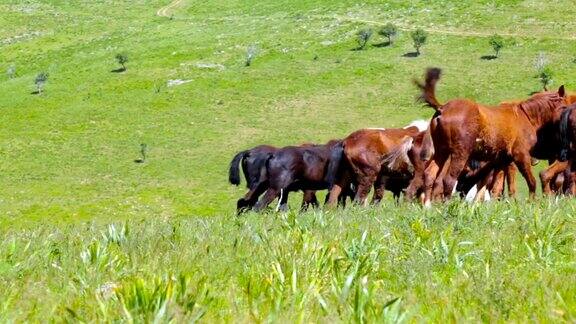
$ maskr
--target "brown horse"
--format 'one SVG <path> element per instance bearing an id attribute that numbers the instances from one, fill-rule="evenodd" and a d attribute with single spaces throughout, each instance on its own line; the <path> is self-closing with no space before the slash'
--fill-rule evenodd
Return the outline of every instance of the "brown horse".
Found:
<path id="1" fill-rule="evenodd" d="M 430 126 L 435 152 L 433 159 L 439 168 L 430 194 L 427 187 L 427 201 L 433 196 L 449 197 L 458 177 L 470 159 L 489 162 L 492 168 L 501 168 L 514 162 L 527 182 L 531 198 L 535 196 L 536 181 L 532 172 L 532 157 L 539 159 L 553 158 L 555 154 L 547 145 L 554 136 L 552 127 L 554 115 L 565 102 L 565 91 L 562 85 L 557 92 L 545 92 L 535 94 L 525 101 L 493 107 L 488 107 L 466 99 L 454 99 L 442 105 L 436 98 L 435 87 L 440 77 L 441 69 L 428 69 L 424 84 L 416 82 L 422 91 L 421 99 L 436 111 Z"/>
<path id="2" fill-rule="evenodd" d="M 279 201 L 278 210 L 287 211 L 288 196 L 290 192 L 301 190 L 305 192 L 328 189 L 328 183 L 326 179 L 326 172 L 330 159 L 331 149 L 342 142 L 338 140 L 331 140 L 327 144 L 318 145 L 289 146 L 280 149 L 270 155 L 266 162 L 265 168 L 268 179 L 268 187 L 263 197 L 258 201 L 254 207 L 255 211 L 260 211 L 267 207 L 273 200 L 279 197 Z M 303 210 L 310 204 L 318 207 L 318 201 L 315 199 L 309 203 L 303 203 Z M 346 194 L 350 195 L 350 191 L 344 191 L 344 195 L 340 198 L 346 199 Z"/>
<path id="3" fill-rule="evenodd" d="M 514 164 L 510 164 L 508 168 L 504 170 L 496 170 L 492 168 L 484 169 L 481 167 L 487 164 L 479 161 L 470 161 L 465 170 L 458 178 L 458 184 L 455 189 L 463 197 L 468 198 L 472 193 L 472 199 L 476 200 L 485 198 L 483 192 L 488 190 L 491 198 L 498 198 L 504 193 L 504 181 L 508 183 L 509 196 L 514 196 L 515 192 L 515 179 L 514 181 L 515 168 Z M 413 138 L 412 148 L 407 152 L 408 162 L 413 165 L 414 172 L 414 176 L 405 191 L 405 196 L 406 200 L 411 201 L 418 197 L 422 198 L 420 203 L 424 203 L 424 196 L 426 168 L 430 165 L 431 160 L 427 149 L 432 143 L 429 130 L 418 134 Z M 476 185 L 476 194 L 472 191 Z"/>
<path id="4" fill-rule="evenodd" d="M 362 129 L 352 133 L 342 141 L 341 145 L 334 148 L 329 167 L 329 172 L 331 187 L 328 202 L 328 206 L 334 206 L 342 190 L 352 184 L 357 186 L 355 202 L 366 205 L 369 192 L 373 185 L 375 189 L 372 202 L 377 203 L 381 200 L 387 187 L 393 192 L 396 199 L 407 185 L 412 176 L 409 164 L 393 165 L 384 162 L 398 146 L 403 145 L 400 154 L 406 154 L 411 145 L 412 137 L 418 134 L 423 127 L 427 127 L 427 122 L 417 122 L 415 126 L 410 125 L 404 128 L 388 129 Z M 408 160 L 407 159 L 389 159 L 390 162 L 395 161 Z"/>

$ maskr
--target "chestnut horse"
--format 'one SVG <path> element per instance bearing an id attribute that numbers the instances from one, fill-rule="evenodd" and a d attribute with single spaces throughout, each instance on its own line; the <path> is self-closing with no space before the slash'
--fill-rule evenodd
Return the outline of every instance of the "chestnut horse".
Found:
<path id="1" fill-rule="evenodd" d="M 331 149 L 342 142 L 338 140 L 331 140 L 327 144 L 319 145 L 290 146 L 279 149 L 268 157 L 266 161 L 265 168 L 268 179 L 268 187 L 263 197 L 258 201 L 254 207 L 254 211 L 260 211 L 267 207 L 273 200 L 279 197 L 279 201 L 278 210 L 287 211 L 288 196 L 290 192 L 301 190 L 305 192 L 328 189 L 328 183 L 326 179 L 326 172 L 330 159 Z M 305 209 L 310 204 L 316 207 L 319 204 L 315 198 L 311 201 L 303 203 L 302 208 Z M 346 195 L 350 196 L 349 186 L 340 198 L 346 200 Z"/>
<path id="2" fill-rule="evenodd" d="M 454 99 L 442 105 L 436 98 L 435 87 L 440 77 L 441 69 L 431 68 L 427 72 L 424 84 L 416 83 L 422 91 L 421 100 L 434 109 L 435 114 L 430 125 L 434 146 L 434 161 L 439 168 L 430 193 L 428 187 L 426 200 L 427 204 L 432 196 L 443 195 L 445 199 L 450 196 L 458 178 L 470 159 L 488 161 L 489 166 L 496 169 L 505 167 L 514 162 L 527 182 L 531 199 L 536 195 L 536 181 L 532 172 L 532 158 L 545 159 L 553 158 L 555 154 L 546 145 L 554 138 L 552 126 L 554 115 L 565 102 L 565 91 L 562 85 L 557 92 L 544 92 L 535 94 L 525 101 L 493 107 L 488 107 L 466 99 Z"/>
<path id="3" fill-rule="evenodd" d="M 239 165 L 241 164 L 245 179 L 248 192 L 241 198 L 237 202 L 237 213 L 239 214 L 254 207 L 257 202 L 259 197 L 265 192 L 268 187 L 268 178 L 266 170 L 266 161 L 279 149 L 273 146 L 265 145 L 260 145 L 248 150 L 242 151 L 236 154 L 230 163 L 229 172 L 229 182 L 234 185 L 238 186 L 241 182 Z M 317 199 L 314 191 L 305 191 L 302 204 L 304 209 L 309 205 L 318 205 Z"/>
<path id="4" fill-rule="evenodd" d="M 403 189 L 407 186 L 412 176 L 413 171 L 408 164 L 392 165 L 393 161 L 404 161 L 408 158 L 403 159 L 391 158 L 390 154 L 399 146 L 403 147 L 396 154 L 406 154 L 411 146 L 413 137 L 426 127 L 428 123 L 424 121 L 417 121 L 405 128 L 387 129 L 362 129 L 352 133 L 342 141 L 341 145 L 334 147 L 332 154 L 332 158 L 328 167 L 329 180 L 331 187 L 328 202 L 328 206 L 334 206 L 342 190 L 353 184 L 357 186 L 355 202 L 365 205 L 369 191 L 373 185 L 375 190 L 372 201 L 377 204 L 382 198 L 386 188 L 392 191 L 397 199 Z M 386 163 L 387 158 L 390 163 Z"/>
<path id="5" fill-rule="evenodd" d="M 485 170 L 481 167 L 486 164 L 478 161 L 470 161 L 465 170 L 458 178 L 458 184 L 455 190 L 468 200 L 486 199 L 484 191 L 489 190 L 488 198 L 493 197 L 498 198 L 504 190 L 504 181 L 505 177 L 508 182 L 510 195 L 514 195 L 515 191 L 515 183 L 514 178 L 515 168 L 512 163 L 506 171 L 490 169 Z M 405 198 L 409 201 L 413 200 L 417 197 L 421 197 L 421 202 L 424 203 L 423 199 L 425 186 L 424 184 L 426 168 L 429 164 L 433 148 L 430 147 L 433 145 L 429 129 L 414 136 L 412 142 L 412 146 L 409 150 L 406 155 L 410 160 L 406 162 L 413 164 L 414 175 L 405 191 Z"/>

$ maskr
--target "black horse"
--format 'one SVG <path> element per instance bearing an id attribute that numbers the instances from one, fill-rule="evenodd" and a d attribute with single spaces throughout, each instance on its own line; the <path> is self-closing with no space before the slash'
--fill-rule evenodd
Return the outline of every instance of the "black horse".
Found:
<path id="1" fill-rule="evenodd" d="M 264 209 L 275 199 L 279 196 L 279 202 L 278 209 L 283 211 L 287 210 L 288 193 L 301 190 L 305 192 L 305 197 L 307 191 L 313 191 L 329 189 L 329 184 L 326 178 L 327 170 L 331 155 L 331 149 L 336 145 L 341 144 L 341 140 L 331 140 L 327 144 L 321 145 L 290 146 L 279 149 L 271 155 L 266 164 L 266 173 L 269 181 L 267 190 L 262 198 L 256 204 L 254 208 L 257 211 Z M 314 196 L 314 200 L 305 201 L 302 206 L 304 210 L 309 205 L 318 206 L 318 203 Z M 345 202 L 346 197 L 353 197 L 351 190 L 347 190 L 340 198 L 341 203 Z"/>
<path id="2" fill-rule="evenodd" d="M 260 145 L 248 150 L 242 151 L 236 154 L 230 164 L 229 171 L 229 182 L 234 185 L 238 186 L 241 181 L 240 170 L 239 166 L 241 162 L 248 192 L 244 196 L 237 201 L 237 213 L 239 214 L 245 211 L 252 209 L 257 202 L 259 197 L 265 192 L 268 187 L 269 182 L 266 167 L 267 162 L 279 149 L 275 147 L 267 145 Z M 304 191 L 304 195 L 303 199 L 302 208 L 305 209 L 310 205 L 317 206 L 318 202 L 314 191 Z"/>

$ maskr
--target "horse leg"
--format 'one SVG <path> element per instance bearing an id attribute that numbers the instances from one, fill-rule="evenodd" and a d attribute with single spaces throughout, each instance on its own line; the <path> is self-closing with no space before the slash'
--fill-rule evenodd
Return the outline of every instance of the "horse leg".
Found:
<path id="1" fill-rule="evenodd" d="M 516 176 L 517 168 L 514 163 L 509 163 L 509 164 L 506 169 L 505 173 L 507 186 L 508 190 L 508 197 L 511 198 L 515 199 L 516 195 Z"/>
<path id="2" fill-rule="evenodd" d="M 434 183 L 439 171 L 439 167 L 435 160 L 431 160 L 430 163 L 426 169 L 424 179 L 424 189 L 423 206 L 430 206 L 432 198 L 432 191 Z"/>
<path id="3" fill-rule="evenodd" d="M 371 204 L 376 205 L 380 204 L 380 203 L 384 196 L 385 192 L 385 187 L 386 181 L 385 177 L 379 175 L 374 183 L 374 192 Z"/>
<path id="4" fill-rule="evenodd" d="M 317 208 L 319 204 L 317 198 L 315 194 L 315 191 L 309 190 L 305 190 L 303 193 L 303 201 L 301 207 L 301 211 L 306 211 L 309 207 L 311 204 L 313 208 Z"/>
<path id="5" fill-rule="evenodd" d="M 515 162 L 521 174 L 526 181 L 528 186 L 529 194 L 530 199 L 534 199 L 536 194 L 536 180 L 532 172 L 532 163 L 531 165 L 532 160 L 529 154 L 524 153 L 516 154 Z"/>
<path id="6" fill-rule="evenodd" d="M 444 180 L 446 176 L 451 163 L 451 156 L 444 159 L 443 163 L 438 165 L 441 165 L 440 170 L 434 182 L 432 193 L 432 200 L 441 200 L 449 198 L 452 194 L 454 188 L 450 188 L 449 192 L 444 186 Z M 447 193 L 449 194 L 444 194 Z"/>
<path id="7" fill-rule="evenodd" d="M 554 180 L 554 184 L 556 193 L 558 195 L 560 195 L 564 193 L 563 189 L 565 180 L 564 173 L 565 172 L 560 172 L 556 177 Z"/>
<path id="8" fill-rule="evenodd" d="M 267 187 L 267 181 L 257 183 L 255 186 L 251 186 L 250 190 L 246 193 L 244 197 L 239 199 L 237 202 L 237 214 L 239 215 L 244 212 L 248 210 L 252 209 L 257 202 L 260 195 L 261 195 L 266 191 Z"/>
<path id="9" fill-rule="evenodd" d="M 422 172 L 417 171 L 406 189 L 404 198 L 406 201 L 410 201 L 414 200 L 419 191 L 421 191 L 424 186 L 424 174 L 422 174 Z"/>
<path id="10" fill-rule="evenodd" d="M 542 187 L 542 191 L 544 195 L 550 195 L 554 192 L 551 187 L 552 180 L 560 174 L 566 168 L 567 164 L 566 162 L 555 161 L 546 169 L 540 172 L 539 176 L 540 176 L 541 183 Z M 556 190 L 560 190 L 557 186 Z"/>
<path id="11" fill-rule="evenodd" d="M 445 199 L 451 197 L 453 193 L 457 183 L 457 179 L 464 169 L 468 160 L 468 154 L 462 153 L 458 154 L 452 154 L 449 159 L 449 163 L 446 169 L 446 173 L 443 177 L 444 197 Z"/>
<path id="12" fill-rule="evenodd" d="M 505 168 L 499 167 L 495 172 L 495 173 L 492 180 L 490 184 L 489 183 L 490 190 L 489 190 L 491 198 L 495 199 L 499 199 L 503 196 L 505 181 L 506 171 L 505 173 Z"/>
<path id="13" fill-rule="evenodd" d="M 278 205 L 275 211 L 286 212 L 288 211 L 288 200 L 289 192 L 290 192 L 287 188 L 285 189 L 281 189 L 280 191 L 280 195 Z"/>
<path id="14" fill-rule="evenodd" d="M 261 211 L 265 208 L 277 197 L 280 192 L 280 190 L 273 188 L 269 187 L 266 191 L 263 197 L 255 204 L 254 209 L 257 213 Z"/>
<path id="15" fill-rule="evenodd" d="M 358 182 L 358 187 L 354 201 L 358 204 L 365 206 L 367 205 L 367 197 L 371 188 L 373 184 L 376 180 L 376 176 L 363 176 Z"/>
<path id="16" fill-rule="evenodd" d="M 573 168 L 573 163 L 570 159 L 568 162 L 568 166 L 565 172 L 565 183 L 564 185 L 565 189 L 565 193 L 568 195 L 575 196 L 576 194 L 576 174 L 574 169 Z"/>

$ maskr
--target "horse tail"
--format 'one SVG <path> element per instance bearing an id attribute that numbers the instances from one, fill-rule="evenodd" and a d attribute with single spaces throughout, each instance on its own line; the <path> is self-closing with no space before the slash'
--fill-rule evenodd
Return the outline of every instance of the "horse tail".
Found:
<path id="1" fill-rule="evenodd" d="M 397 171 L 401 169 L 402 165 L 407 165 L 409 170 L 413 170 L 414 167 L 408 156 L 408 153 L 413 146 L 413 138 L 409 136 L 406 136 L 399 145 L 398 145 L 387 155 L 383 161 L 383 165 L 388 169 L 392 171 Z"/>
<path id="2" fill-rule="evenodd" d="M 246 150 L 247 151 L 242 151 L 236 154 L 232 160 L 230 164 L 229 171 L 229 182 L 234 185 L 238 186 L 239 185 L 241 181 L 240 176 L 240 169 L 239 165 L 241 161 L 245 158 L 250 151 Z"/>
<path id="3" fill-rule="evenodd" d="M 422 142 L 422 148 L 420 154 L 420 159 L 423 161 L 429 161 L 432 157 L 433 156 L 435 151 L 431 134 L 430 127 L 425 133 Z"/>
<path id="4" fill-rule="evenodd" d="M 569 126 L 570 116 L 572 109 L 567 107 L 561 114 L 559 127 L 560 139 L 560 147 L 561 145 L 560 154 L 560 161 L 565 162 L 568 158 L 568 156 L 571 142 L 570 137 L 569 131 L 570 125 Z"/>
<path id="5" fill-rule="evenodd" d="M 436 84 L 440 78 L 441 73 L 441 69 L 437 68 L 427 68 L 425 76 L 425 81 L 426 82 L 422 83 L 417 80 L 414 80 L 414 84 L 421 90 L 421 93 L 417 100 L 420 102 L 422 102 L 431 107 L 437 112 L 441 112 L 442 105 L 437 99 L 435 93 Z"/>
<path id="6" fill-rule="evenodd" d="M 340 165 L 344 154 L 344 145 L 342 141 L 332 147 L 330 151 L 330 158 L 327 169 L 326 176 L 326 181 L 329 185 L 329 189 L 335 184 L 338 173 L 340 169 Z"/>

